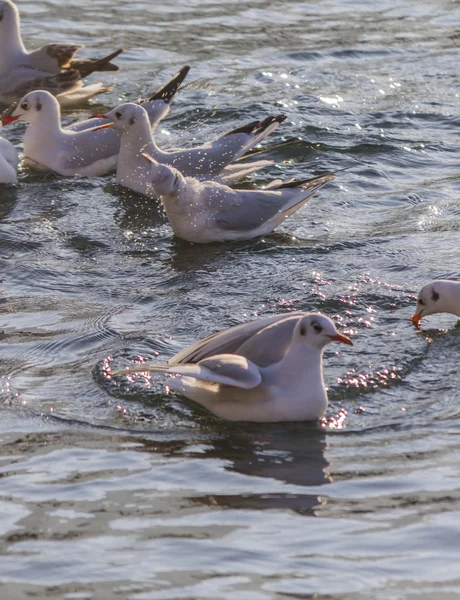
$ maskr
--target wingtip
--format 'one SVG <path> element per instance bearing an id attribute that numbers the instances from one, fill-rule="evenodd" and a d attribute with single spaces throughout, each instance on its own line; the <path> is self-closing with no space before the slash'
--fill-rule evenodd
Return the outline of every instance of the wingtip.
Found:
<path id="1" fill-rule="evenodd" d="M 184 65 L 174 76 L 174 77 L 159 90 L 148 98 L 147 101 L 163 100 L 169 105 L 179 90 L 184 80 L 188 74 L 191 67 L 188 65 Z"/>

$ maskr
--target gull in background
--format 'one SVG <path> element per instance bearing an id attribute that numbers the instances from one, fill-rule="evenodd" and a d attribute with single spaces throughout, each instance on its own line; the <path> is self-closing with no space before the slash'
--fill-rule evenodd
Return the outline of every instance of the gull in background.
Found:
<path id="1" fill-rule="evenodd" d="M 168 386 L 190 399 L 202 405 L 216 415 L 226 420 L 264 422 L 318 420 L 326 414 L 328 398 L 323 378 L 322 363 L 323 349 L 330 343 L 335 341 L 353 346 L 351 339 L 338 332 L 331 319 L 320 313 L 297 312 L 267 317 L 233 327 L 203 339 L 175 355 L 167 364 L 144 364 L 128 369 L 113 371 L 111 376 L 156 372 L 172 376 L 168 381 Z"/>
<path id="2" fill-rule="evenodd" d="M 66 43 L 55 43 L 46 45 L 32 52 L 26 50 L 21 37 L 19 12 L 15 4 L 10 0 L 0 0 L 0 103 L 9 104 L 17 100 L 30 91 L 39 89 L 47 90 L 57 97 L 61 105 L 66 106 L 85 101 L 112 88 L 99 83 L 83 86 L 82 79 L 95 71 L 118 71 L 118 67 L 110 62 L 123 51 L 120 49 L 100 59 L 74 59 L 74 55 L 85 46 Z"/>
<path id="3" fill-rule="evenodd" d="M 61 127 L 60 106 L 56 99 L 48 91 L 40 90 L 28 94 L 18 102 L 9 107 L 0 117 L 0 121 L 5 125 L 20 120 L 29 122 L 24 139 L 24 164 L 36 170 L 50 170 L 65 176 L 100 176 L 116 168 L 118 153 L 120 148 L 121 134 L 112 128 L 99 130 L 95 125 L 101 125 L 108 120 L 99 117 L 88 119 L 65 128 Z M 188 73 L 189 67 L 185 65 L 167 84 L 140 105 L 147 116 L 148 127 L 154 127 L 170 111 L 170 105 L 182 82 Z"/>
<path id="4" fill-rule="evenodd" d="M 411 319 L 416 328 L 420 328 L 420 323 L 422 318 L 429 315 L 441 313 L 446 313 L 455 315 L 460 318 L 460 282 L 453 280 L 436 280 L 422 287 L 418 295 L 417 302 L 417 312 Z"/>

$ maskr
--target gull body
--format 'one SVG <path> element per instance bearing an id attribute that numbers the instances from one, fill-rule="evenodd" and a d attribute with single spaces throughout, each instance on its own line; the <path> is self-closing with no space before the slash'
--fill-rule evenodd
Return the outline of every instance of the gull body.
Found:
<path id="1" fill-rule="evenodd" d="M 94 84 L 84 87 L 82 81 L 84 77 L 95 71 L 117 71 L 118 67 L 110 61 L 123 51 L 120 49 L 101 59 L 87 59 L 75 60 L 74 55 L 85 46 L 63 43 L 48 44 L 32 52 L 26 50 L 21 37 L 19 11 L 12 0 L 0 0 L 0 103 L 10 104 L 28 92 L 37 89 L 46 89 L 54 94 L 63 105 L 69 105 L 86 100 L 109 89 L 101 83 Z"/>
<path id="2" fill-rule="evenodd" d="M 65 176 L 100 176 L 116 168 L 121 139 L 121 134 L 112 128 L 95 128 L 94 125 L 102 125 L 108 120 L 101 118 L 90 119 L 67 128 L 62 128 L 59 102 L 46 90 L 39 90 L 26 95 L 18 104 L 14 104 L 2 114 L 1 118 L 4 124 L 20 120 L 29 122 L 24 139 L 24 163 L 32 168 L 40 170 L 50 170 Z M 154 127 L 169 112 L 170 104 L 187 73 L 189 68 L 185 66 L 168 84 L 142 103 L 147 120 L 147 127 Z"/>
<path id="3" fill-rule="evenodd" d="M 204 339 L 180 352 L 164 365 L 141 365 L 135 368 L 112 372 L 112 375 L 157 372 L 172 375 L 168 382 L 168 386 L 205 407 L 216 415 L 226 420 L 264 422 L 315 420 L 323 418 L 327 408 L 328 398 L 323 378 L 322 357 L 324 347 L 333 341 L 353 345 L 348 337 L 338 333 L 331 319 L 319 313 L 296 312 L 291 314 L 277 315 L 233 327 Z"/>
<path id="4" fill-rule="evenodd" d="M 417 304 L 417 313 L 411 318 L 414 325 L 418 327 L 422 318 L 429 315 L 440 313 L 447 313 L 455 315 L 460 318 L 460 282 L 452 280 L 436 280 L 422 287 L 418 295 Z"/>
<path id="5" fill-rule="evenodd" d="M 150 166 L 142 155 L 143 152 L 149 154 L 156 162 L 176 168 L 185 176 L 190 176 L 203 181 L 214 181 L 230 184 L 265 166 L 272 164 L 272 161 L 263 160 L 250 163 L 235 163 L 263 139 L 276 130 L 285 117 L 281 115 L 269 117 L 261 122 L 254 122 L 234 130 L 215 140 L 194 148 L 176 149 L 165 151 L 160 149 L 153 139 L 147 116 L 140 106 L 132 103 L 126 103 L 109 112 L 106 116 L 112 123 L 112 127 L 123 134 L 117 171 L 117 183 L 145 195 L 151 196 L 155 194 L 150 185 Z"/>
<path id="6" fill-rule="evenodd" d="M 0 137 L 0 183 L 7 184 L 13 184 L 17 183 L 18 155 L 16 148 L 8 141 Z"/>
<path id="7" fill-rule="evenodd" d="M 126 103 L 106 115 L 114 120 L 114 127 L 123 132 L 117 170 L 117 182 L 152 197 L 160 197 L 172 228 L 177 236 L 190 242 L 201 243 L 251 239 L 271 232 L 309 200 L 315 191 L 334 178 L 332 174 L 325 175 L 302 181 L 283 183 L 276 181 L 269 185 L 270 189 L 260 190 L 236 190 L 215 181 L 201 181 L 194 177 L 185 177 L 178 169 L 158 162 L 146 152 L 142 152 L 137 149 L 150 135 L 147 116 L 142 107 Z"/>

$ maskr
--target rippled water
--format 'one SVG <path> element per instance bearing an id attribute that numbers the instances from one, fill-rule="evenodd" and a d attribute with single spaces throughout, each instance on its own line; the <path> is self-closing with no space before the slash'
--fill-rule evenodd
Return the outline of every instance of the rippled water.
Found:
<path id="1" fill-rule="evenodd" d="M 431 317 L 417 334 L 409 321 L 418 288 L 435 277 L 460 277 L 459 244 L 460 85 L 458 71 L 460 16 L 457 1 L 391 2 L 264 0 L 176 0 L 163 4 L 142 0 L 117 6 L 104 0 L 63 2 L 19 2 L 28 46 L 67 39 L 83 42 L 102 53 L 123 44 L 122 71 L 103 80 L 118 86 L 102 98 L 107 107 L 151 93 L 186 63 L 192 65 L 189 81 L 160 130 L 161 143 L 172 145 L 203 141 L 245 122 L 279 111 L 289 116 L 273 140 L 297 137 L 307 142 L 274 152 L 275 165 L 254 178 L 259 181 L 341 169 L 336 178 L 275 234 L 251 242 L 200 247 L 175 240 L 163 214 L 152 202 L 116 188 L 112 176 L 99 179 L 66 179 L 23 173 L 18 187 L 0 189 L 0 408 L 0 597 L 9 599 L 37 598 L 153 600 L 311 598 L 451 599 L 459 597 L 460 470 L 459 453 L 460 411 L 458 403 L 460 331 L 451 317 Z M 104 374 L 107 363 L 125 365 L 136 358 L 167 358 L 193 340 L 251 317 L 301 309 L 323 310 L 353 336 L 355 347 L 326 351 L 325 374 L 331 399 L 327 424 L 232 425 L 224 423 L 165 391 L 162 379 L 116 384 Z M 23 125 L 3 132 L 20 147 Z M 67 121 L 88 114 L 84 108 L 66 116 Z"/>

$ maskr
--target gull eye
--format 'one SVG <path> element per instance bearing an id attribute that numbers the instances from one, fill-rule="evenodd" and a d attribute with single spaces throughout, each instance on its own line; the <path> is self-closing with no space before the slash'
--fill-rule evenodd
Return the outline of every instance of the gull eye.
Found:
<path id="1" fill-rule="evenodd" d="M 27 102 L 23 102 L 21 105 L 21 108 L 26 111 L 28 110 L 29 106 Z"/>
<path id="2" fill-rule="evenodd" d="M 439 298 L 439 293 L 437 293 L 437 292 L 433 290 L 432 297 L 432 299 L 435 303 Z"/>
<path id="3" fill-rule="evenodd" d="M 117 119 L 121 119 L 122 117 L 122 113 L 118 111 L 115 114 L 115 115 Z"/>
<path id="4" fill-rule="evenodd" d="M 130 125 L 133 125 L 136 121 L 135 117 L 132 117 L 129 122 Z"/>
<path id="5" fill-rule="evenodd" d="M 323 327 L 317 323 L 316 322 L 312 324 L 312 326 L 314 330 L 317 334 L 321 333 L 323 331 Z"/>
<path id="6" fill-rule="evenodd" d="M 424 300 L 420 299 L 418 299 L 418 304 L 421 304 L 419 305 L 424 306 L 425 304 Z"/>
<path id="7" fill-rule="evenodd" d="M 36 109 L 38 111 L 40 111 L 42 107 L 42 104 L 39 102 L 37 102 Z"/>

